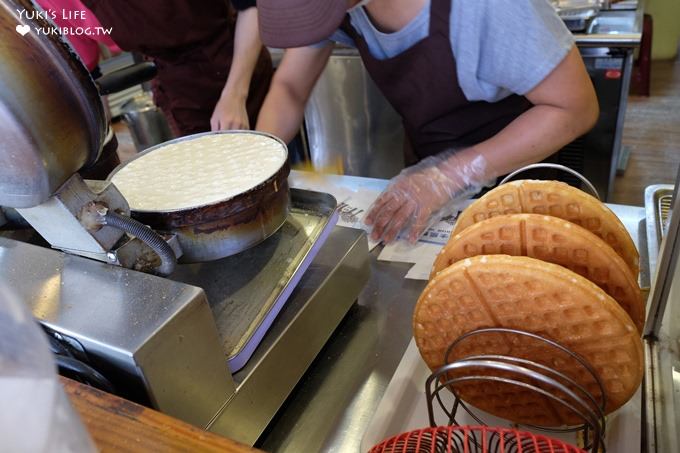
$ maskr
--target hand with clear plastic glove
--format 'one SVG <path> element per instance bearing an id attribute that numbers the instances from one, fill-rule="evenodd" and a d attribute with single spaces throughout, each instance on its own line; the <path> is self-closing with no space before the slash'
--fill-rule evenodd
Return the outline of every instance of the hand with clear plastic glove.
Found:
<path id="1" fill-rule="evenodd" d="M 458 152 L 444 152 L 424 159 L 415 165 L 407 168 L 391 180 L 389 185 L 370 208 L 364 222 L 371 230 L 370 237 L 376 241 L 391 242 L 400 236 L 413 244 L 432 225 L 444 217 L 455 213 L 463 201 L 480 191 L 492 177 L 488 163 L 483 156 L 469 149 Z"/>

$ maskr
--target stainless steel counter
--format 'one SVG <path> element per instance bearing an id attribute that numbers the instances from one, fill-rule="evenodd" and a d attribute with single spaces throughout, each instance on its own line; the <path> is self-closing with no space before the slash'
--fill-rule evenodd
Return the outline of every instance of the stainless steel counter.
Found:
<path id="1" fill-rule="evenodd" d="M 371 253 L 371 276 L 358 301 L 348 313 L 257 445 L 267 451 L 284 452 L 357 452 L 366 429 L 411 338 L 411 315 L 416 301 L 426 282 L 403 279 L 411 265 L 378 261 L 379 248 Z M 637 245 L 645 235 L 645 209 L 631 206 L 609 205 L 623 222 Z M 340 184 L 354 185 L 359 178 L 334 177 L 329 178 Z"/>
<path id="2" fill-rule="evenodd" d="M 640 0 L 635 10 L 611 10 L 601 11 L 593 21 L 586 32 L 573 34 L 578 47 L 611 47 L 622 48 L 635 47 L 639 46 L 642 35 L 642 27 L 644 11 L 644 1 Z"/>
<path id="3" fill-rule="evenodd" d="M 655 277 L 648 303 L 648 318 L 645 327 L 645 357 L 648 364 L 644 378 L 645 384 L 645 410 L 649 421 L 646 426 L 646 452 L 680 452 L 680 433 L 677 429 L 680 418 L 680 269 L 677 264 L 680 253 L 680 220 L 677 216 L 680 211 L 680 198 L 674 188 L 680 187 L 680 171 L 674 185 L 655 185 L 647 187 L 645 191 L 645 201 L 650 268 Z"/>

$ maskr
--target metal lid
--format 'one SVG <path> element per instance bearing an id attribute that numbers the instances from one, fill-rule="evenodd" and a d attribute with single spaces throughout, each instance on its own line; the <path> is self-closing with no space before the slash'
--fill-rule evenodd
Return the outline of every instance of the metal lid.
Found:
<path id="1" fill-rule="evenodd" d="M 95 161 L 100 154 L 106 131 L 106 118 L 98 91 L 89 73 L 72 49 L 58 34 L 44 34 L 54 26 L 35 11 L 33 4 L 27 0 L 7 0 L 0 4 L 0 79 L 0 205 L 21 208 L 32 207 L 43 202 L 74 173 L 84 166 Z"/>

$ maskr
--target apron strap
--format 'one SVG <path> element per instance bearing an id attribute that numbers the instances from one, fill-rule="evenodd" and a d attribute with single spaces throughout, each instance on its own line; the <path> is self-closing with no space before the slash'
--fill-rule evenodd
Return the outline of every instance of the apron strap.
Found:
<path id="1" fill-rule="evenodd" d="M 349 14 L 345 14 L 343 21 L 341 24 L 340 29 L 342 31 L 350 37 L 355 43 L 355 45 L 360 46 L 364 41 L 359 33 L 355 29 L 351 24 L 351 18 Z"/>
<path id="2" fill-rule="evenodd" d="M 450 34 L 450 18 L 452 3 L 455 0 L 432 0 L 430 8 L 430 17 L 429 34 L 432 35 L 439 34 L 448 38 Z"/>

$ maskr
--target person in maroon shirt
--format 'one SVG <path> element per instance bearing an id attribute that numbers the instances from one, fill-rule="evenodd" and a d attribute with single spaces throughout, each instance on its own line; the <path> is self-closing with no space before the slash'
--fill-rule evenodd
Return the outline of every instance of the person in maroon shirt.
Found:
<path id="1" fill-rule="evenodd" d="M 156 63 L 159 72 L 153 83 L 154 98 L 159 107 L 163 110 L 176 134 L 185 135 L 213 130 L 230 129 L 247 129 L 255 125 L 256 118 L 268 89 L 273 70 L 269 53 L 262 45 L 259 37 L 257 12 L 254 0 L 233 0 L 233 5 L 224 0 L 204 0 L 200 2 L 185 0 L 83 0 L 84 4 L 92 11 L 104 27 L 112 29 L 111 37 L 124 50 L 140 53 Z"/>

